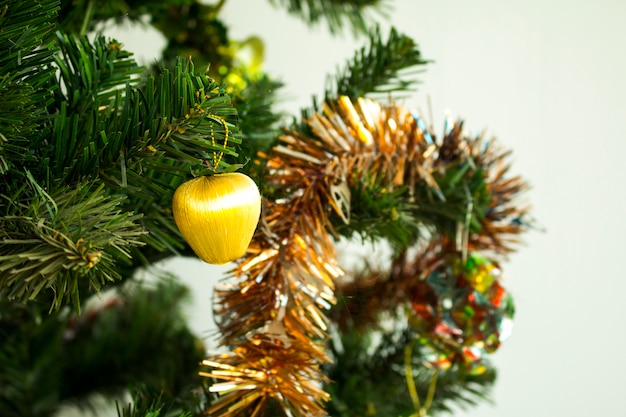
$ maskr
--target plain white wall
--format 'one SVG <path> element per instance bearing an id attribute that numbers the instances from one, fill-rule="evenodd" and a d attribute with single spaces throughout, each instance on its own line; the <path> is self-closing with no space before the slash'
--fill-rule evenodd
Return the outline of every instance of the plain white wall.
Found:
<path id="1" fill-rule="evenodd" d="M 526 234 L 524 246 L 503 265 L 505 286 L 515 295 L 517 310 L 513 335 L 492 358 L 500 372 L 494 395 L 495 405 L 484 404 L 455 415 L 468 417 L 589 416 L 626 416 L 623 394 L 626 363 L 623 353 L 626 285 L 622 257 L 626 251 L 625 199 L 624 195 L 626 140 L 626 55 L 624 51 L 626 2 L 615 0 L 440 1 L 395 0 L 383 28 L 393 25 L 419 42 L 425 58 L 435 60 L 420 77 L 422 84 L 405 105 L 426 110 L 430 99 L 438 134 L 445 111 L 465 119 L 467 130 L 497 136 L 500 143 L 513 150 L 513 172 L 522 174 L 533 187 L 529 195 L 534 214 L 545 231 Z M 311 103 L 310 96 L 323 94 L 325 77 L 352 56 L 354 49 L 366 44 L 365 38 L 331 37 L 323 27 L 311 30 L 263 0 L 228 0 L 223 17 L 235 40 L 258 34 L 266 43 L 265 70 L 286 82 L 280 108 L 294 114 Z M 176 259 L 164 265 L 194 288 L 194 302 L 189 311 L 193 328 L 205 335 L 212 329 L 211 285 L 223 271 L 196 260 Z M 144 60 L 157 55 L 162 42 L 151 33 L 121 31 L 115 36 Z"/>

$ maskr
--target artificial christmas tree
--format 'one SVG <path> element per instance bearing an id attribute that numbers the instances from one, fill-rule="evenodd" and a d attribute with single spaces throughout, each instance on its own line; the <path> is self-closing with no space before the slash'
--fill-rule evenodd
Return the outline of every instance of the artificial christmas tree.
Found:
<path id="1" fill-rule="evenodd" d="M 501 260 L 514 249 L 519 234 L 528 228 L 527 207 L 519 206 L 518 197 L 527 188 L 521 178 L 508 175 L 507 153 L 485 138 L 467 136 L 460 121 L 447 120 L 440 140 L 421 116 L 394 101 L 395 94 L 412 89 L 416 80 L 404 71 L 427 65 L 413 40 L 393 30 L 383 37 L 369 16 L 383 1 L 300 1 L 276 2 L 311 24 L 325 18 L 332 32 L 346 25 L 369 42 L 340 70 L 321 98 L 288 124 L 272 108 L 279 83 L 260 70 L 258 56 L 248 65 L 233 59 L 240 45 L 228 38 L 227 25 L 219 19 L 223 1 L 205 5 L 194 0 L 110 2 L 29 0 L 3 2 L 0 17 L 0 89 L 3 93 L 0 123 L 0 234 L 0 416 L 52 416 L 65 401 L 87 402 L 94 393 L 115 397 L 130 391 L 133 403 L 118 410 L 122 416 L 174 415 L 409 416 L 448 410 L 451 403 L 472 403 L 485 397 L 496 376 L 485 355 L 496 350 L 508 332 L 514 309 L 512 299 L 499 282 Z M 176 277 L 164 277 L 154 285 L 137 283 L 139 272 L 170 256 L 197 256 L 213 264 L 234 261 L 230 274 L 215 288 L 214 303 L 220 345 L 228 351 L 215 356 L 189 331 L 179 311 L 186 289 Z M 162 60 L 151 68 L 140 67 L 120 42 L 97 34 L 112 19 L 142 20 L 159 29 L 169 41 Z M 391 268 L 347 271 L 336 257 L 335 241 L 356 237 L 391 246 Z M 93 295 L 107 289 L 105 301 Z"/>

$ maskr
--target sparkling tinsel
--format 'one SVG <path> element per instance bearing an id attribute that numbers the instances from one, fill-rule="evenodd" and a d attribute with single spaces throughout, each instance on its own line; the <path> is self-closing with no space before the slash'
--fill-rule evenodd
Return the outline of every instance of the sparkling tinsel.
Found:
<path id="1" fill-rule="evenodd" d="M 264 198 L 261 221 L 247 253 L 233 270 L 229 281 L 216 289 L 216 314 L 223 344 L 232 348 L 232 353 L 208 358 L 204 375 L 218 380 L 210 389 L 223 395 L 209 409 L 217 415 L 232 416 L 245 409 L 251 415 L 262 415 L 269 400 L 275 400 L 286 415 L 324 416 L 323 403 L 329 396 L 319 387 L 325 378 L 319 369 L 320 364 L 330 361 L 326 348 L 329 337 L 327 312 L 336 302 L 336 291 L 357 300 L 364 310 L 362 317 L 376 321 L 378 313 L 404 304 L 413 306 L 410 322 L 421 329 L 421 346 L 439 354 L 443 351 L 444 359 L 452 362 L 459 354 L 466 358 L 478 345 L 486 352 L 495 349 L 499 343 L 498 323 L 485 323 L 492 311 L 500 311 L 501 289 L 495 273 L 498 264 L 486 261 L 478 266 L 479 272 L 472 270 L 469 263 L 484 259 L 477 252 L 510 253 L 515 238 L 525 227 L 522 219 L 527 209 L 516 207 L 514 199 L 525 186 L 519 178 L 506 178 L 505 153 L 496 151 L 492 143 L 465 135 L 461 123 L 450 123 L 440 144 L 422 120 L 404 107 L 393 103 L 384 105 L 362 97 L 354 103 L 345 96 L 335 101 L 326 103 L 320 111 L 305 121 L 311 133 L 287 129 L 271 151 L 259 156 L 266 166 L 263 175 L 268 191 Z M 429 222 L 429 213 L 423 210 L 421 198 L 429 200 L 431 205 L 469 207 L 461 222 L 441 216 L 449 226 L 442 231 L 427 227 L 433 243 L 415 259 L 409 258 L 405 247 L 394 261 L 390 275 L 348 277 L 337 261 L 334 243 L 342 226 L 351 224 L 356 201 L 351 201 L 352 192 L 373 179 L 383 192 L 400 194 L 408 206 L 401 212 L 389 212 L 390 221 L 409 219 L 416 227 Z M 455 202 L 443 185 L 452 171 L 476 179 L 482 189 Z M 432 281 L 437 273 L 446 278 L 449 291 L 462 291 L 448 303 Z M 490 269 L 489 283 L 477 284 L 481 268 Z M 345 318 L 339 314 L 332 317 L 340 324 Z"/>

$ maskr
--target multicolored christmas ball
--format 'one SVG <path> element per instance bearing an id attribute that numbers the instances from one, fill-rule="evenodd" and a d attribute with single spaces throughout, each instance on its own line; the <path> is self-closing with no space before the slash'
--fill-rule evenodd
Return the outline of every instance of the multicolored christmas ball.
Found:
<path id="1" fill-rule="evenodd" d="M 420 334 L 423 356 L 428 364 L 445 369 L 456 363 L 460 363 L 471 371 L 480 372 L 483 368 L 480 362 L 484 355 L 495 351 L 510 332 L 514 310 L 512 299 L 499 283 L 500 270 L 498 264 L 476 253 L 469 255 L 465 261 L 460 253 L 454 253 L 445 256 L 429 270 L 411 292 L 413 315 L 410 321 Z"/>

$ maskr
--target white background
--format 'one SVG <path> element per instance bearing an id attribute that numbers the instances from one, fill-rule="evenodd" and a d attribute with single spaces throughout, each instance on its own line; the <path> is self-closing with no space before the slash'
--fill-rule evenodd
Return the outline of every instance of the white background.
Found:
<path id="1" fill-rule="evenodd" d="M 524 246 L 504 264 L 504 285 L 516 296 L 517 312 L 512 336 L 493 358 L 500 373 L 494 393 L 495 405 L 486 404 L 454 414 L 467 417 L 590 416 L 616 417 L 626 415 L 625 395 L 624 322 L 626 318 L 624 267 L 626 224 L 622 217 L 626 207 L 624 195 L 626 140 L 626 2 L 615 0 L 529 0 L 525 1 L 449 0 L 394 0 L 383 28 L 393 26 L 417 40 L 425 58 L 435 60 L 420 77 L 418 91 L 404 104 L 427 111 L 430 98 L 436 130 L 439 134 L 445 110 L 466 120 L 467 131 L 497 136 L 500 143 L 513 150 L 513 172 L 522 174 L 533 187 L 529 194 L 534 216 L 546 231 L 526 234 Z M 235 40 L 258 34 L 266 45 L 265 70 L 286 83 L 280 108 L 294 114 L 311 103 L 310 96 L 323 94 L 326 74 L 333 74 L 366 40 L 349 37 L 331 37 L 325 27 L 307 29 L 300 21 L 262 0 L 227 0 L 223 17 Z M 194 288 L 194 302 L 189 312 L 193 328 L 203 335 L 213 327 L 210 312 L 211 285 L 220 273 L 199 261 L 177 259 L 165 265 Z M 158 55 L 163 42 L 153 33 L 123 31 L 114 36 L 147 61 Z"/>

